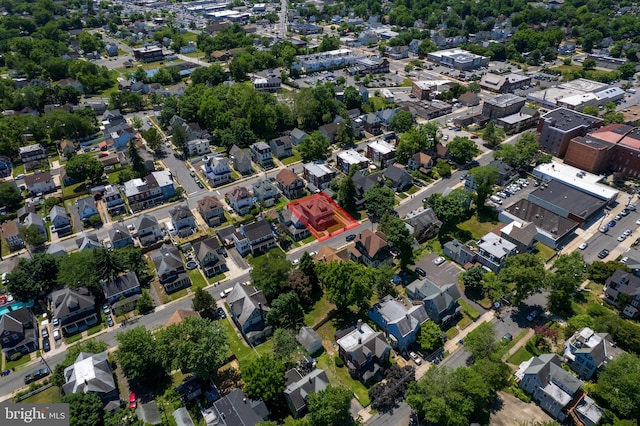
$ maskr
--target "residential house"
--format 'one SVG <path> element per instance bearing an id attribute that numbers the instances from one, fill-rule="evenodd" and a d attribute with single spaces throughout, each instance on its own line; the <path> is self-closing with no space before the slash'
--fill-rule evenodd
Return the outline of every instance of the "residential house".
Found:
<path id="1" fill-rule="evenodd" d="M 79 251 L 82 251 L 90 249 L 99 249 L 104 248 L 95 233 L 90 233 L 84 234 L 83 232 L 83 236 L 75 240 Z"/>
<path id="2" fill-rule="evenodd" d="M 223 204 L 220 200 L 212 196 L 206 196 L 199 200 L 198 201 L 198 210 L 207 224 L 211 227 L 215 227 L 219 225 L 226 220 L 224 213 Z"/>
<path id="3" fill-rule="evenodd" d="M 353 178 L 354 184 L 356 191 L 356 205 L 360 209 L 364 209 L 365 200 L 364 196 L 368 190 L 375 186 L 384 184 L 384 178 L 381 172 L 366 174 L 361 170 L 354 174 Z"/>
<path id="4" fill-rule="evenodd" d="M 378 135 L 382 133 L 382 127 L 381 129 L 382 124 L 379 116 L 375 113 L 368 113 L 362 117 L 362 124 L 365 131 L 373 135 Z"/>
<path id="5" fill-rule="evenodd" d="M 203 159 L 203 164 L 204 172 L 212 186 L 217 187 L 231 182 L 232 180 L 231 170 L 229 166 L 228 159 L 220 156 L 205 156 Z"/>
<path id="6" fill-rule="evenodd" d="M 337 168 L 345 174 L 349 173 L 349 170 L 352 165 L 357 165 L 358 169 L 362 169 L 367 168 L 369 164 L 369 160 L 355 150 L 349 149 L 341 152 L 337 154 L 336 163 Z"/>
<path id="7" fill-rule="evenodd" d="M 194 252 L 200 266 L 207 277 L 211 277 L 221 273 L 227 270 L 227 267 L 225 258 L 219 254 L 221 249 L 216 237 L 211 237 L 193 244 Z"/>
<path id="8" fill-rule="evenodd" d="M 336 177 L 336 172 L 324 164 L 308 163 L 303 166 L 303 174 L 304 178 L 308 183 L 308 187 L 312 192 L 319 191 L 326 189 L 331 181 Z"/>
<path id="9" fill-rule="evenodd" d="M 251 399 L 239 389 L 237 389 L 213 403 L 212 412 L 215 416 L 216 420 L 220 426 L 254 426 L 268 419 L 269 415 L 269 411 L 262 400 L 255 400 Z"/>
<path id="10" fill-rule="evenodd" d="M 74 364 L 64 369 L 64 373 L 65 383 L 62 387 L 62 391 L 66 395 L 77 393 L 94 393 L 100 397 L 104 404 L 114 400 L 119 402 L 119 396 L 110 362 L 106 351 L 98 354 L 93 354 L 82 352 L 79 354 Z"/>
<path id="11" fill-rule="evenodd" d="M 24 307 L 7 312 L 0 316 L 0 345 L 6 359 L 17 353 L 28 354 L 39 349 L 39 342 L 38 323 L 37 319 L 29 307 Z"/>
<path id="12" fill-rule="evenodd" d="M 239 230 L 233 234 L 233 238 L 234 244 L 239 253 L 244 256 L 250 252 L 253 255 L 263 253 L 276 246 L 276 239 L 269 223 L 269 222 L 263 219 L 260 219 L 255 222 L 247 225 L 242 225 Z"/>
<path id="13" fill-rule="evenodd" d="M 60 326 L 64 334 L 68 335 L 83 331 L 100 322 L 100 318 L 96 308 L 95 298 L 87 287 L 79 287 L 74 289 L 69 288 L 65 288 L 52 292 L 50 297 L 53 309 L 53 318 L 57 318 L 60 322 Z"/>
<path id="14" fill-rule="evenodd" d="M 585 393 L 582 389 L 583 382 L 562 368 L 560 360 L 556 354 L 542 354 L 522 363 L 516 373 L 516 379 L 521 389 L 530 394 L 540 407 L 559 422 L 564 422 L 569 417 L 574 418 L 574 414 L 581 422 L 577 424 L 595 425 L 603 415 L 602 411 Z"/>
<path id="15" fill-rule="evenodd" d="M 106 185 L 103 195 L 103 199 L 105 202 L 108 211 L 112 216 L 123 213 L 125 209 L 124 201 L 120 192 L 116 185 Z"/>
<path id="16" fill-rule="evenodd" d="M 72 230 L 70 219 L 65 208 L 60 205 L 56 205 L 51 208 L 49 215 L 49 219 L 53 226 L 52 225 L 51 231 L 56 233 L 59 237 L 65 236 L 71 234 Z"/>
<path id="17" fill-rule="evenodd" d="M 137 275 L 131 271 L 119 276 L 114 280 L 102 281 L 101 285 L 106 301 L 110 304 L 116 315 L 122 315 L 135 309 L 137 300 L 140 298 L 141 292 L 140 284 Z"/>
<path id="18" fill-rule="evenodd" d="M 12 163 L 9 157 L 0 156 L 0 178 L 9 177 L 12 173 Z"/>
<path id="19" fill-rule="evenodd" d="M 232 161 L 233 167 L 237 172 L 243 175 L 252 173 L 252 165 L 251 154 L 249 150 L 240 148 L 234 144 L 230 150 L 229 155 Z"/>
<path id="20" fill-rule="evenodd" d="M 580 377 L 586 380 L 590 379 L 596 371 L 602 368 L 610 361 L 620 355 L 623 351 L 616 346 L 610 334 L 606 333 L 597 333 L 589 327 L 584 327 L 583 329 L 575 332 L 570 338 L 565 341 L 563 359 Z"/>
<path id="21" fill-rule="evenodd" d="M 488 165 L 495 167 L 498 171 L 498 180 L 497 185 L 503 186 L 507 184 L 510 180 L 514 173 L 514 169 L 510 166 L 504 162 L 500 160 L 492 160 Z"/>
<path id="22" fill-rule="evenodd" d="M 403 58 L 408 58 L 409 54 L 409 47 L 407 46 L 393 46 L 386 49 L 385 54 L 387 56 L 391 59 L 396 60 L 405 59 Z"/>
<path id="23" fill-rule="evenodd" d="M 296 146 L 300 144 L 303 140 L 309 136 L 307 133 L 297 128 L 294 128 L 290 133 L 290 137 L 292 144 Z"/>
<path id="24" fill-rule="evenodd" d="M 388 295 L 372 307 L 368 314 L 369 318 L 384 331 L 387 338 L 391 343 L 391 347 L 400 352 L 405 352 L 416 340 L 421 326 L 430 319 L 424 305 L 407 305 L 400 300 L 396 300 L 392 296 Z"/>
<path id="25" fill-rule="evenodd" d="M 141 244 L 141 245 L 145 246 L 153 243 L 165 237 L 155 216 L 146 214 L 142 214 L 135 219 L 134 224 L 137 231 L 137 237 Z"/>
<path id="26" fill-rule="evenodd" d="M 305 193 L 304 189 L 305 185 L 304 181 L 298 177 L 295 173 L 288 169 L 282 169 L 276 176 L 276 183 L 278 187 L 282 194 L 290 200 L 295 199 L 302 197 Z"/>
<path id="27" fill-rule="evenodd" d="M 254 203 L 253 198 L 251 194 L 248 189 L 242 186 L 237 186 L 228 194 L 228 198 L 230 206 L 240 215 L 245 215 L 249 213 L 253 207 Z"/>
<path id="28" fill-rule="evenodd" d="M 178 324 L 182 322 L 187 318 L 192 317 L 202 317 L 198 312 L 190 310 L 177 309 L 169 318 L 165 323 L 164 326 L 166 328 L 174 324 Z"/>
<path id="29" fill-rule="evenodd" d="M 22 223 L 30 213 L 34 213 L 38 211 L 37 206 L 38 208 L 38 204 L 30 203 L 29 203 L 18 209 L 17 215 L 17 219 Z"/>
<path id="30" fill-rule="evenodd" d="M 261 165 L 265 169 L 269 169 L 274 167 L 272 155 L 271 147 L 264 142 L 260 141 L 251 145 L 250 149 L 252 156 L 253 161 L 257 164 Z"/>
<path id="31" fill-rule="evenodd" d="M 409 213 L 405 217 L 405 223 L 408 227 L 412 236 L 420 243 L 422 243 L 435 237 L 438 233 L 443 223 L 440 221 L 431 207 L 426 208 L 420 208 Z"/>
<path id="32" fill-rule="evenodd" d="M 322 349 L 322 339 L 316 331 L 312 327 L 302 326 L 300 330 L 296 336 L 296 340 L 305 348 L 308 353 L 313 355 L 318 352 Z"/>
<path id="33" fill-rule="evenodd" d="M 39 233 L 45 237 L 49 237 L 46 230 L 45 225 L 43 218 L 37 213 L 33 212 L 27 215 L 24 221 L 23 226 L 26 228 L 33 226 L 36 230 L 37 229 Z"/>
<path id="34" fill-rule="evenodd" d="M 464 106 L 470 107 L 479 105 L 481 100 L 481 99 L 478 94 L 477 94 L 473 92 L 466 92 L 459 96 L 458 101 L 458 102 Z"/>
<path id="35" fill-rule="evenodd" d="M 272 139 L 269 144 L 272 152 L 276 157 L 276 158 L 280 159 L 292 156 L 292 144 L 290 136 L 286 135 L 278 138 Z"/>
<path id="36" fill-rule="evenodd" d="M 211 152 L 210 145 L 210 141 L 207 139 L 193 139 L 187 141 L 185 145 L 185 152 L 187 156 L 193 156 L 206 154 Z"/>
<path id="37" fill-rule="evenodd" d="M 46 253 L 51 255 L 55 257 L 64 257 L 67 255 L 67 251 L 64 246 L 60 245 L 62 244 L 52 243 L 54 244 L 50 244 L 47 248 Z"/>
<path id="38" fill-rule="evenodd" d="M 627 272 L 621 269 L 616 269 L 614 273 L 606 280 L 604 290 L 604 300 L 622 310 L 622 314 L 627 317 L 634 319 L 638 317 L 640 302 L 640 278 L 630 272 Z"/>
<path id="39" fill-rule="evenodd" d="M 476 260 L 484 266 L 497 273 L 504 266 L 506 258 L 517 254 L 517 247 L 514 243 L 491 232 L 482 237 L 477 246 Z"/>
<path id="40" fill-rule="evenodd" d="M 151 255 L 151 259 L 154 264 L 158 278 L 167 293 L 173 292 L 191 285 L 191 281 L 185 269 L 185 266 L 178 249 L 174 246 L 165 243 L 159 250 Z"/>
<path id="41" fill-rule="evenodd" d="M 384 177 L 392 182 L 393 188 L 396 192 L 403 192 L 409 188 L 413 183 L 413 179 L 411 175 L 403 168 L 396 165 L 392 165 L 388 167 L 383 171 Z"/>
<path id="42" fill-rule="evenodd" d="M 391 348 L 386 341 L 383 332 L 375 332 L 369 325 L 359 320 L 357 325 L 337 332 L 335 337 L 340 356 L 344 362 L 351 376 L 359 379 L 365 384 L 380 380 L 384 369 L 384 365 L 388 362 Z"/>
<path id="43" fill-rule="evenodd" d="M 290 210 L 288 206 L 285 206 L 279 214 L 279 220 L 281 225 L 286 233 L 295 241 L 299 241 L 307 237 L 311 234 L 307 227 L 299 217 Z"/>
<path id="44" fill-rule="evenodd" d="M 78 211 L 79 216 L 83 221 L 87 221 L 90 217 L 99 214 L 95 200 L 92 196 L 88 196 L 83 198 L 78 199 L 75 204 Z"/>
<path id="45" fill-rule="evenodd" d="M 160 204 L 170 199 L 176 195 L 176 191 L 171 171 L 165 170 L 163 171 L 156 171 L 149 174 L 143 179 L 138 178 L 125 182 L 125 195 L 129 203 L 130 208 L 134 211 L 138 211 L 144 209 Z"/>
<path id="46" fill-rule="evenodd" d="M 417 170 L 425 174 L 429 174 L 431 170 L 434 165 L 434 162 L 431 156 L 422 152 L 418 152 L 413 155 L 409 158 L 408 165 L 409 169 L 413 170 Z"/>
<path id="47" fill-rule="evenodd" d="M 113 249 L 119 249 L 134 245 L 133 239 L 131 234 L 128 228 L 118 223 L 115 223 L 112 228 L 108 230 L 108 235 Z"/>
<path id="48" fill-rule="evenodd" d="M 196 227 L 195 218 L 193 214 L 187 205 L 179 205 L 169 211 L 169 216 L 170 214 L 172 224 L 177 231 L 179 236 L 184 237 L 188 236 L 194 233 Z"/>
<path id="49" fill-rule="evenodd" d="M 386 131 L 389 130 L 390 125 L 393 118 L 402 109 L 398 108 L 389 108 L 376 112 L 380 120 L 380 124 L 382 129 Z"/>
<path id="50" fill-rule="evenodd" d="M 357 235 L 353 243 L 350 244 L 348 248 L 351 260 L 362 263 L 368 266 L 376 268 L 385 264 L 391 264 L 393 260 L 390 252 L 390 248 L 387 243 L 385 234 L 379 231 L 372 231 L 369 229 L 365 229 Z"/>
<path id="51" fill-rule="evenodd" d="M 320 126 L 318 130 L 321 134 L 327 138 L 332 145 L 335 141 L 335 137 L 337 133 L 338 129 L 338 123 L 333 122 Z"/>
<path id="52" fill-rule="evenodd" d="M 280 194 L 276 186 L 270 181 L 266 179 L 262 179 L 253 182 L 252 186 L 253 194 L 255 199 L 259 201 L 263 207 L 271 207 L 275 205 L 280 195 Z"/>
<path id="53" fill-rule="evenodd" d="M 299 216 L 299 220 L 304 224 L 311 227 L 317 231 L 325 231 L 337 223 L 335 217 L 335 207 L 328 197 L 320 196 L 309 197 L 301 201 L 298 205 L 297 212 Z"/>
<path id="54" fill-rule="evenodd" d="M 460 298 L 460 293 L 456 283 L 452 283 L 439 287 L 426 278 L 422 280 L 417 280 L 413 282 L 406 287 L 407 294 L 411 300 L 422 301 L 430 319 L 442 326 L 446 326 L 448 324 L 460 315 L 461 308 L 458 302 Z"/>
<path id="55" fill-rule="evenodd" d="M 383 140 L 377 140 L 367 144 L 366 153 L 366 157 L 376 164 L 383 168 L 393 163 L 393 159 L 395 158 L 396 154 L 396 150 L 394 146 L 387 142 Z"/>
<path id="56" fill-rule="evenodd" d="M 63 139 L 60 143 L 59 147 L 61 156 L 68 160 L 71 156 L 75 154 L 77 150 L 75 145 L 72 140 L 67 139 Z"/>
<path id="57" fill-rule="evenodd" d="M 279 91 L 281 87 L 281 78 L 276 76 L 272 75 L 265 77 L 259 76 L 252 79 L 253 81 L 254 88 L 259 91 L 264 92 L 271 93 L 275 93 Z"/>
<path id="58" fill-rule="evenodd" d="M 46 160 L 47 156 L 46 151 L 41 144 L 37 143 L 32 145 L 24 146 L 19 148 L 19 156 L 27 171 L 32 170 L 40 166 L 41 162 Z"/>
<path id="59" fill-rule="evenodd" d="M 535 246 L 537 231 L 535 224 L 531 222 L 525 223 L 515 220 L 502 228 L 500 232 L 501 237 L 516 245 L 517 252 L 521 253 L 530 252 Z"/>
<path id="60" fill-rule="evenodd" d="M 264 293 L 253 286 L 237 283 L 227 298 L 227 301 L 231 315 L 231 317 L 242 333 L 249 344 L 254 345 L 258 344 L 273 333 L 273 327 L 266 325 L 266 316 L 270 309 Z"/>
<path id="61" fill-rule="evenodd" d="M 290 410 L 294 418 L 298 418 L 304 415 L 307 411 L 306 402 L 310 394 L 323 390 L 329 385 L 329 380 L 324 370 L 316 369 L 304 375 L 296 369 L 291 369 L 285 373 L 285 399 Z"/>
<path id="62" fill-rule="evenodd" d="M 6 222 L 0 226 L 2 232 L 2 236 L 5 240 L 10 250 L 10 251 L 14 251 L 19 250 L 25 247 L 25 243 L 20 234 L 20 223 L 16 220 Z"/>
<path id="63" fill-rule="evenodd" d="M 46 170 L 44 171 L 39 171 L 25 176 L 24 180 L 26 187 L 30 194 L 45 194 L 56 191 L 56 186 L 50 171 Z"/>

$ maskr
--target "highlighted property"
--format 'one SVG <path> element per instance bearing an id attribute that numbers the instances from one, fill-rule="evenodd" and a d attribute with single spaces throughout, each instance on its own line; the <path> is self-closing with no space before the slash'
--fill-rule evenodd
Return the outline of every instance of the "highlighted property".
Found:
<path id="1" fill-rule="evenodd" d="M 329 197 L 323 193 L 318 193 L 302 199 L 294 201 L 288 204 L 287 207 L 298 219 L 314 236 L 319 241 L 323 241 L 331 237 L 338 235 L 359 225 L 359 223 Z"/>

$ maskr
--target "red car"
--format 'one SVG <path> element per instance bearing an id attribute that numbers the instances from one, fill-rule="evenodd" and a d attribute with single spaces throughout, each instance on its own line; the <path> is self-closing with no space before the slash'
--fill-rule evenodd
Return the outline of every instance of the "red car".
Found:
<path id="1" fill-rule="evenodd" d="M 134 409 L 138 408 L 137 407 L 137 402 L 135 393 L 131 392 L 129 398 L 129 408 Z"/>
<path id="2" fill-rule="evenodd" d="M 470 139 L 478 139 L 478 136 L 476 135 L 472 135 L 471 134 Z"/>

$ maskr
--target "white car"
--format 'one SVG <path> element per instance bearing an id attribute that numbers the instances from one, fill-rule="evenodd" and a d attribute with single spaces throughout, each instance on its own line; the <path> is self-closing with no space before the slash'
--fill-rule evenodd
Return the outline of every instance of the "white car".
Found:
<path id="1" fill-rule="evenodd" d="M 61 337 L 60 332 L 58 328 L 54 328 L 53 331 L 53 337 L 55 341 L 60 340 Z"/>
<path id="2" fill-rule="evenodd" d="M 433 262 L 437 265 L 440 265 L 445 262 L 446 259 L 444 257 L 440 256 L 433 260 Z"/>
<path id="3" fill-rule="evenodd" d="M 626 256 L 620 259 L 620 263 L 626 264 L 626 263 L 629 259 L 630 258 Z"/>
<path id="4" fill-rule="evenodd" d="M 626 236 L 630 236 L 632 234 L 632 230 L 631 229 L 627 229 L 622 233 Z"/>
<path id="5" fill-rule="evenodd" d="M 582 242 L 584 243 L 580 244 L 578 248 L 581 250 L 585 250 L 588 246 L 588 243 L 586 242 Z"/>
<path id="6" fill-rule="evenodd" d="M 621 235 L 617 238 L 617 241 L 622 242 L 627 238 L 627 236 L 623 234 Z"/>
<path id="7" fill-rule="evenodd" d="M 421 365 L 422 363 L 422 359 L 419 355 L 414 352 L 410 352 L 410 354 L 409 354 L 411 358 L 417 365 Z"/>

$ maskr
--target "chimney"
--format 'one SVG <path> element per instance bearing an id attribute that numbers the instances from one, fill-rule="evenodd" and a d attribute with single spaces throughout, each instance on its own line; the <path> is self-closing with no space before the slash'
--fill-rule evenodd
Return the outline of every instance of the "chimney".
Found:
<path id="1" fill-rule="evenodd" d="M 262 305 L 259 301 L 258 306 L 260 313 L 261 318 L 264 322 L 264 313 L 262 307 Z"/>
<path id="2" fill-rule="evenodd" d="M 245 403 L 247 403 L 247 399 L 245 396 L 243 399 L 243 403 L 247 404 Z"/>
<path id="3" fill-rule="evenodd" d="M 361 344 L 362 342 L 362 340 L 359 336 L 358 340 L 358 344 Z"/>
<path id="4" fill-rule="evenodd" d="M 362 320 L 360 319 L 358 319 L 357 324 L 357 329 L 360 333 L 362 330 Z"/>

